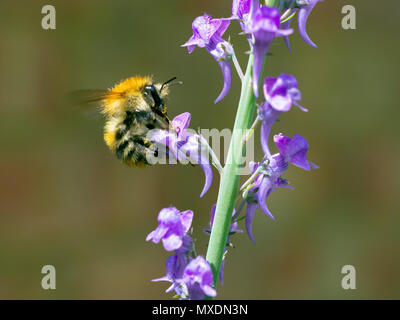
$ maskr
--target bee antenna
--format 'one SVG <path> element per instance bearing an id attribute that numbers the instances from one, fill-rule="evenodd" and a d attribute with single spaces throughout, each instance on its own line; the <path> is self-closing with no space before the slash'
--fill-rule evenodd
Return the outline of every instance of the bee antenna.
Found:
<path id="1" fill-rule="evenodd" d="M 164 86 L 168 85 L 169 84 L 178 78 L 176 77 L 174 77 L 164 82 L 161 87 L 160 92 L 163 90 Z M 184 82 L 179 81 L 175 84 L 181 84 Z"/>

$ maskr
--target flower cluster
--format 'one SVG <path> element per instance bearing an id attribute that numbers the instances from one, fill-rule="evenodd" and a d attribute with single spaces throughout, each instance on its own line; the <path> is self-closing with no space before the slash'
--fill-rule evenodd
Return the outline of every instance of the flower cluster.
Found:
<path id="1" fill-rule="evenodd" d="M 217 61 L 222 71 L 224 78 L 224 84 L 222 92 L 215 101 L 215 104 L 225 97 L 231 87 L 232 75 L 230 61 L 235 55 L 232 45 L 221 37 L 229 26 L 231 20 L 235 20 L 239 21 L 242 30 L 249 40 L 250 44 L 250 48 L 254 56 L 253 71 L 253 87 L 255 96 L 258 97 L 259 78 L 263 63 L 272 42 L 277 37 L 284 37 L 290 51 L 290 48 L 288 36 L 293 33 L 290 24 L 298 9 L 298 27 L 301 37 L 310 45 L 316 47 L 309 37 L 306 31 L 306 26 L 308 17 L 315 6 L 320 0 L 282 0 L 280 7 L 286 10 L 283 16 L 278 8 L 264 5 L 260 5 L 258 0 L 233 0 L 231 17 L 225 18 L 214 19 L 209 15 L 205 14 L 196 18 L 192 23 L 193 35 L 186 43 L 182 45 L 188 48 L 189 53 L 192 53 L 196 46 L 206 49 Z"/>
<path id="2" fill-rule="evenodd" d="M 290 163 L 305 170 L 318 167 L 306 159 L 306 154 L 309 147 L 305 138 L 299 135 L 294 135 L 291 139 L 281 133 L 274 136 L 274 142 L 280 153 L 271 154 L 269 146 L 269 138 L 272 127 L 281 114 L 290 110 L 294 103 L 301 111 L 308 111 L 298 103 L 301 99 L 301 94 L 298 88 L 298 82 L 294 76 L 285 74 L 281 74 L 278 78 L 270 77 L 265 78 L 263 87 L 265 102 L 260 105 L 258 109 L 259 117 L 262 121 L 260 138 L 263 151 L 265 155 L 264 160 L 258 163 L 251 163 L 250 168 L 253 175 L 247 184 L 247 188 L 244 194 L 244 198 L 247 202 L 246 215 L 246 230 L 251 240 L 255 242 L 252 232 L 252 224 L 254 215 L 258 207 L 270 218 L 274 219 L 266 204 L 266 198 L 278 187 L 287 187 L 291 188 L 286 180 L 281 177 L 284 171 L 286 171 Z"/>
<path id="3" fill-rule="evenodd" d="M 252 226 L 254 215 L 258 207 L 270 218 L 274 219 L 266 204 L 266 199 L 272 191 L 279 187 L 284 187 L 293 188 L 289 185 L 287 180 L 281 177 L 284 171 L 286 171 L 290 163 L 305 170 L 310 170 L 310 166 L 316 169 L 316 166 L 307 160 L 306 155 L 308 148 L 308 143 L 301 135 L 295 135 L 291 138 L 287 137 L 282 134 L 274 135 L 274 141 L 280 152 L 271 156 L 266 160 L 259 163 L 251 163 L 251 168 L 252 172 L 255 176 L 254 182 L 246 193 L 245 198 L 247 202 L 246 215 L 246 230 L 251 240 L 255 243 L 254 237 L 252 233 Z"/>
<path id="4" fill-rule="evenodd" d="M 212 270 L 207 261 L 200 256 L 193 258 L 194 251 L 192 238 L 188 233 L 191 227 L 193 216 L 193 211 L 187 210 L 182 212 L 174 207 L 161 209 L 158 216 L 158 227 L 147 236 L 146 241 L 152 240 L 155 244 L 161 241 L 166 251 L 175 251 L 175 254 L 167 258 L 166 265 L 166 275 L 152 281 L 168 281 L 172 285 L 165 291 L 168 292 L 174 290 L 181 299 L 190 299 L 194 300 L 203 299 L 207 296 L 216 297 L 216 291 L 212 288 L 213 282 Z"/>

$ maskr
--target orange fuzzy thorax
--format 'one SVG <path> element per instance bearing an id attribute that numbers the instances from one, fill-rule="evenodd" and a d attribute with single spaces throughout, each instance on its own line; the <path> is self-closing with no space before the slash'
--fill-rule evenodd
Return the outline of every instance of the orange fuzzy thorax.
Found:
<path id="1" fill-rule="evenodd" d="M 125 112 L 125 103 L 128 98 L 139 97 L 142 89 L 147 85 L 152 83 L 152 77 L 147 77 L 135 76 L 124 80 L 114 86 L 110 91 L 110 92 L 103 101 L 103 114 L 111 115 L 119 111 Z"/>

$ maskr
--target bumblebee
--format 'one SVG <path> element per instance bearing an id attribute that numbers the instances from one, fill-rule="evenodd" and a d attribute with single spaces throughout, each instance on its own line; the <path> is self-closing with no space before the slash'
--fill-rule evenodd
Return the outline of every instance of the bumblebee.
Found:
<path id="1" fill-rule="evenodd" d="M 169 87 L 177 77 L 175 77 L 163 83 L 154 83 L 151 77 L 134 76 L 118 83 L 112 88 L 108 90 L 82 90 L 75 93 L 81 102 L 88 103 L 99 103 L 101 113 L 105 116 L 104 135 L 105 142 L 109 149 L 125 164 L 132 167 L 142 167 L 149 164 L 147 160 L 149 155 L 157 157 L 158 153 L 157 147 L 150 141 L 146 139 L 147 132 L 153 129 L 164 129 L 168 130 L 170 122 L 167 113 L 167 108 L 165 104 L 165 100 L 168 94 Z"/>

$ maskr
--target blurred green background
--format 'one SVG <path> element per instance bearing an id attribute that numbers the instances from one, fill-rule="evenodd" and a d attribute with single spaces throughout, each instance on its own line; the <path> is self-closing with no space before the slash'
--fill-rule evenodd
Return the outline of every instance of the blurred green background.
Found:
<path id="1" fill-rule="evenodd" d="M 222 88 L 222 77 L 215 61 L 203 50 L 197 49 L 190 55 L 180 46 L 190 37 L 192 19 L 206 12 L 216 17 L 228 17 L 231 11 L 231 1 L 159 1 L 30 1 L 2 1 L 0 8 L 0 298 L 49 299 L 165 299 L 173 295 L 164 293 L 168 283 L 151 283 L 151 279 L 165 275 L 164 262 L 168 255 L 161 246 L 145 242 L 146 235 L 156 227 L 156 217 L 161 208 L 172 205 L 180 209 L 194 209 L 195 215 L 193 223 L 198 252 L 205 256 L 208 238 L 202 231 L 208 224 L 210 206 L 215 203 L 219 180 L 216 175 L 212 187 L 203 199 L 198 198 L 204 182 L 201 168 L 186 166 L 161 166 L 139 170 L 123 166 L 107 149 L 102 140 L 102 118 L 69 105 L 64 100 L 65 92 L 78 89 L 111 87 L 117 81 L 136 74 L 153 74 L 160 81 L 176 76 L 185 83 L 170 90 L 169 111 L 171 117 L 187 110 L 192 114 L 192 128 L 232 128 L 240 89 L 237 75 L 227 97 L 217 105 L 212 104 Z M 282 72 L 293 74 L 298 78 L 303 97 L 302 104 L 311 110 L 306 114 L 296 109 L 283 115 L 273 131 L 291 135 L 298 133 L 306 137 L 310 144 L 309 158 L 321 167 L 309 173 L 293 167 L 285 174 L 296 190 L 276 190 L 268 199 L 269 206 L 276 219 L 272 221 L 260 212 L 256 213 L 254 229 L 257 245 L 253 245 L 246 235 L 237 235 L 232 239 L 236 247 L 229 251 L 225 271 L 225 284 L 218 287 L 218 299 L 309 299 L 400 298 L 399 171 L 400 156 L 398 59 L 400 52 L 398 37 L 398 3 L 394 0 L 378 5 L 373 1 L 325 1 L 318 4 L 309 19 L 308 29 L 311 37 L 320 47 L 316 50 L 306 45 L 296 33 L 291 39 L 293 54 L 289 53 L 281 38 L 274 43 L 265 70 L 267 75 L 277 76 Z M 248 49 L 237 24 L 233 23 L 225 35 L 230 37 L 244 69 L 247 58 L 245 53 Z M 57 289 L 46 291 L 41 288 L 41 267 L 47 264 L 55 265 L 57 272 Z M 57 29 L 45 31 L 41 27 L 41 7 L 47 4 L 53 4 L 57 11 Z M 349 263 L 357 269 L 357 290 L 341 289 L 341 268 Z M 357 30 L 343 30 L 341 8 L 346 4 L 353 4 L 357 10 Z"/>

